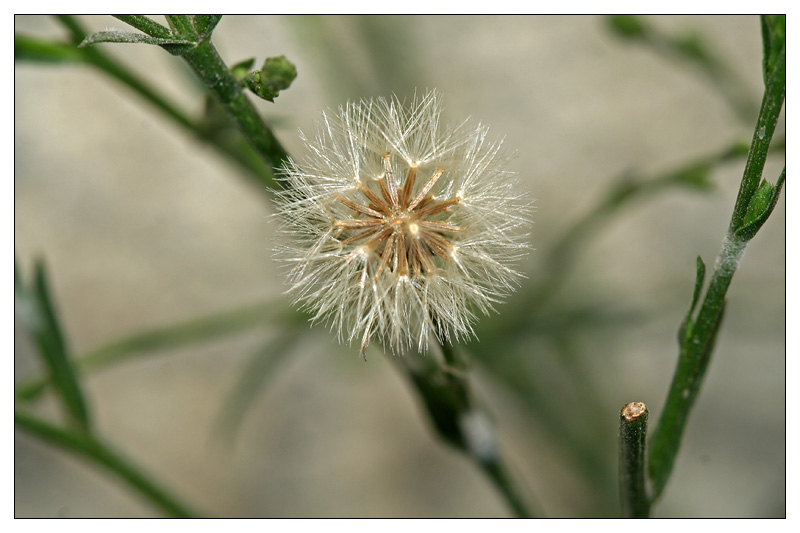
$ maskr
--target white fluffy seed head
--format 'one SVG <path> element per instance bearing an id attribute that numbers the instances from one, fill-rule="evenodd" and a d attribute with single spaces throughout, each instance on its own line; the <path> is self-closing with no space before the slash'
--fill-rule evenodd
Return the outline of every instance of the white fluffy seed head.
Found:
<path id="1" fill-rule="evenodd" d="M 279 258 L 288 263 L 289 294 L 317 320 L 327 323 L 342 341 L 359 343 L 363 354 L 371 338 L 379 338 L 397 354 L 409 348 L 425 351 L 432 335 L 444 343 L 469 338 L 478 311 L 487 315 L 502 298 L 515 288 L 520 275 L 512 266 L 526 252 L 525 236 L 519 229 L 528 224 L 529 202 L 511 172 L 504 169 L 509 159 L 501 153 L 501 141 L 488 141 L 486 126 L 469 120 L 450 126 L 440 124 L 441 106 L 438 92 L 429 92 L 404 106 L 397 98 L 366 100 L 340 107 L 337 114 L 324 114 L 313 137 L 302 136 L 310 152 L 304 159 L 289 162 L 281 174 L 287 188 L 276 199 L 286 241 L 279 249 Z"/>

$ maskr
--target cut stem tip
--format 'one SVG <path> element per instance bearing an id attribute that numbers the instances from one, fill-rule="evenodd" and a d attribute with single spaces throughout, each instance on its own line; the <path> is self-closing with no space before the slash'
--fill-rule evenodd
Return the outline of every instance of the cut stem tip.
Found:
<path id="1" fill-rule="evenodd" d="M 626 421 L 631 422 L 636 420 L 640 418 L 647 410 L 646 405 L 642 402 L 631 402 L 624 406 L 621 411 L 621 415 Z"/>

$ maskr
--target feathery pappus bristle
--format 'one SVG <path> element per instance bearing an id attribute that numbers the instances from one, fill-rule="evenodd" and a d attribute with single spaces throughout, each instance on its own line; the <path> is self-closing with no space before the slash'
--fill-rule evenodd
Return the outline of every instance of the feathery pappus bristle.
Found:
<path id="1" fill-rule="evenodd" d="M 440 342 L 453 342 L 470 337 L 477 312 L 487 314 L 517 285 L 520 275 L 513 267 L 527 248 L 521 228 L 528 224 L 529 201 L 512 174 L 504 168 L 510 159 L 501 152 L 502 141 L 489 141 L 488 128 L 471 119 L 451 126 L 439 123 L 442 109 L 438 92 L 431 91 L 404 106 L 397 98 L 366 100 L 345 105 L 334 114 L 324 113 L 312 138 L 303 137 L 310 154 L 286 165 L 281 174 L 286 186 L 276 200 L 286 239 L 279 249 L 279 259 L 289 264 L 288 292 L 301 307 L 314 313 L 314 320 L 326 322 L 342 342 L 358 342 L 363 357 L 371 338 L 378 338 L 396 354 L 410 348 L 425 351 L 432 336 Z"/>

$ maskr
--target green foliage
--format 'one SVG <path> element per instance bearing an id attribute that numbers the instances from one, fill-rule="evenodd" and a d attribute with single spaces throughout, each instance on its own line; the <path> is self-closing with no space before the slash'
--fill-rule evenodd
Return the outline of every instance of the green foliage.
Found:
<path id="1" fill-rule="evenodd" d="M 15 260 L 15 296 L 22 309 L 22 317 L 38 349 L 39 354 L 48 371 L 49 379 L 60 398 L 71 423 L 84 430 L 88 430 L 90 422 L 86 402 L 75 371 L 50 289 L 43 260 L 36 260 L 34 270 L 34 280 L 31 286 L 26 284 Z"/>
<path id="2" fill-rule="evenodd" d="M 231 66 L 231 71 L 235 78 L 240 82 L 244 83 L 250 71 L 255 63 L 255 58 L 249 58 L 249 59 L 241 61 Z"/>
<path id="3" fill-rule="evenodd" d="M 769 217 L 776 205 L 785 179 L 785 167 L 775 185 L 763 180 L 758 188 L 753 195 L 749 203 L 741 226 L 735 230 L 734 236 L 743 241 L 748 241 L 753 238 Z"/>
<path id="4" fill-rule="evenodd" d="M 610 15 L 607 20 L 610 29 L 619 36 L 625 38 L 643 38 L 649 30 L 645 22 L 641 17 L 634 15 Z"/>
<path id="5" fill-rule="evenodd" d="M 166 16 L 170 28 L 167 28 L 144 16 L 138 15 L 118 15 L 115 17 L 146 33 L 144 34 L 133 33 L 117 30 L 109 30 L 98 32 L 86 37 L 79 46 L 84 47 L 100 43 L 133 43 L 155 45 L 160 46 L 173 55 L 182 55 L 196 47 L 200 43 L 208 39 L 221 18 L 221 15 L 170 15 Z"/>
<path id="6" fill-rule="evenodd" d="M 219 22 L 222 18 L 222 15 L 190 15 L 193 26 L 202 41 L 209 38 Z"/>
<path id="7" fill-rule="evenodd" d="M 763 73 L 765 84 L 775 70 L 781 54 L 785 49 L 786 27 L 786 15 L 762 15 L 761 17 L 763 48 Z"/>
<path id="8" fill-rule="evenodd" d="M 770 57 L 777 57 L 774 63 L 765 68 L 769 73 L 760 111 L 728 231 L 718 258 L 702 304 L 695 319 L 691 318 L 703 283 L 705 267 L 698 258 L 697 278 L 692 304 L 680 330 L 680 351 L 676 369 L 659 422 L 651 437 L 648 458 L 648 471 L 652 484 L 652 500 L 657 499 L 662 493 L 671 474 L 690 412 L 699 393 L 721 325 L 726 304 L 725 297 L 733 276 L 738 267 L 748 241 L 753 238 L 774 209 L 785 177 L 785 169 L 774 186 L 761 179 L 771 141 L 784 100 L 785 90 L 785 43 L 781 43 L 779 51 L 765 49 L 765 65 L 770 64 Z M 778 44 L 780 32 L 773 30 L 768 21 L 761 26 L 765 34 L 764 42 L 770 41 L 770 47 Z"/>
<path id="9" fill-rule="evenodd" d="M 656 53 L 664 57 L 690 67 L 701 74 L 725 99 L 729 103 L 732 110 L 744 121 L 749 124 L 756 111 L 748 88 L 735 71 L 721 59 L 702 33 L 693 30 L 685 31 L 677 35 L 671 35 L 648 23 L 642 17 L 629 15 L 612 15 L 607 18 L 608 27 L 616 35 L 630 42 L 646 46 Z"/>
<path id="10" fill-rule="evenodd" d="M 167 39 L 173 39 L 178 37 L 177 33 L 145 16 L 139 15 L 113 15 L 118 19 L 128 24 L 152 37 Z"/>
<path id="11" fill-rule="evenodd" d="M 700 297 L 705 279 L 706 266 L 701 257 L 697 256 L 696 279 L 691 304 L 687 313 L 679 329 L 678 340 L 679 345 L 683 345 L 691 335 L 694 324 L 693 315 Z"/>
<path id="12" fill-rule="evenodd" d="M 178 38 L 161 38 L 135 33 L 116 30 L 98 32 L 86 38 L 80 45 L 80 47 L 89 46 L 100 43 L 137 43 L 142 44 L 157 45 L 174 55 L 181 55 L 192 48 L 196 44 L 192 41 Z"/>

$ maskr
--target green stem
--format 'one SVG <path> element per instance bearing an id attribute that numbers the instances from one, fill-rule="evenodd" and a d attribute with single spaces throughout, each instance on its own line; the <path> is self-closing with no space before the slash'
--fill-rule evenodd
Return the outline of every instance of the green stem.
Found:
<path id="1" fill-rule="evenodd" d="M 43 441 L 73 453 L 105 468 L 125 482 L 142 496 L 163 511 L 167 516 L 184 518 L 198 515 L 150 478 L 138 467 L 93 436 L 63 429 L 30 415 L 15 411 L 15 427 Z"/>
<path id="2" fill-rule="evenodd" d="M 189 132 L 196 134 L 202 133 L 200 126 L 193 121 L 190 117 L 173 104 L 159 94 L 135 74 L 110 57 L 97 47 L 81 48 L 85 61 L 109 75 L 130 88 L 151 104 Z M 73 16 L 61 15 L 56 18 L 69 30 L 71 42 L 76 45 L 80 44 L 88 34 Z"/>
<path id="3" fill-rule="evenodd" d="M 677 38 L 662 32 L 655 27 L 647 25 L 647 29 L 642 35 L 644 42 L 651 46 L 654 51 L 669 59 L 694 66 L 723 97 L 741 120 L 749 122 L 756 111 L 755 102 L 752 98 L 746 85 L 731 67 L 726 64 L 709 48 L 701 35 L 694 35 L 689 34 L 682 38 Z"/>
<path id="4" fill-rule="evenodd" d="M 718 331 L 722 320 L 726 293 L 745 247 L 746 243 L 726 238 L 721 251 L 704 300 L 697 319 L 682 344 L 678 362 L 659 422 L 652 436 L 649 452 L 648 469 L 653 488 L 653 501 L 659 497 L 670 477 L 687 423 L 690 412 L 699 393 L 705 373 L 708 367 Z"/>
<path id="5" fill-rule="evenodd" d="M 625 208 L 636 201 L 656 194 L 669 187 L 685 187 L 703 190 L 711 186 L 709 175 L 713 169 L 720 165 L 745 155 L 747 148 L 740 143 L 735 143 L 721 151 L 699 159 L 687 165 L 649 179 L 627 176 L 620 178 L 598 205 L 571 226 L 551 248 L 545 264 L 548 274 L 541 277 L 547 282 L 539 284 L 528 305 L 538 307 L 549 300 L 564 282 L 575 263 L 575 255 L 590 236 L 600 234 L 602 228 Z"/>
<path id="6" fill-rule="evenodd" d="M 521 498 L 506 469 L 499 459 L 491 461 L 479 463 L 483 470 L 504 498 L 516 517 L 521 518 L 533 518 L 537 516 L 541 516 L 541 513 L 533 512 L 526 502 Z"/>
<path id="7" fill-rule="evenodd" d="M 263 121 L 241 86 L 219 55 L 210 40 L 205 40 L 182 56 L 204 83 L 209 91 L 238 124 L 242 132 L 261 157 L 275 170 L 279 169 L 288 158 L 288 154 L 277 139 Z"/>
<path id="8" fill-rule="evenodd" d="M 768 78 L 755 130 L 748 155 L 747 161 L 729 228 L 730 234 L 740 227 L 745 218 L 748 206 L 759 186 L 771 142 L 783 104 L 785 96 L 786 78 L 785 72 L 786 66 L 785 48 L 780 55 L 772 73 Z"/>
<path id="9" fill-rule="evenodd" d="M 773 135 L 785 94 L 785 48 L 767 81 L 761 108 L 730 225 L 721 250 L 717 258 L 713 274 L 696 320 L 688 318 L 685 332 L 682 336 L 680 353 L 676 369 L 659 422 L 651 438 L 648 457 L 648 470 L 652 485 L 652 495 L 653 501 L 660 496 L 671 474 L 691 409 L 699 393 L 723 316 L 726 293 L 746 247 L 748 239 L 737 237 L 735 232 L 744 224 L 748 210 L 759 186 L 771 139 Z M 782 185 L 784 173 L 779 181 Z"/>
<path id="10" fill-rule="evenodd" d="M 450 346 L 442 345 L 445 360 L 442 366 L 431 359 L 408 353 L 402 357 L 394 358 L 420 399 L 437 435 L 448 444 L 463 453 L 483 470 L 516 516 L 522 518 L 534 517 L 538 514 L 525 504 L 505 468 L 494 431 L 486 414 L 474 406 L 475 402 L 469 383 L 467 371 Z"/>
<path id="11" fill-rule="evenodd" d="M 128 87 L 183 129 L 194 137 L 209 143 L 223 155 L 243 168 L 256 178 L 261 185 L 266 184 L 271 190 L 275 188 L 274 175 L 270 166 L 264 164 L 260 159 L 240 136 L 233 140 L 223 140 L 207 130 L 202 123 L 194 120 L 175 105 L 158 93 L 137 75 L 95 46 L 80 49 L 84 61 Z M 74 17 L 66 15 L 56 17 L 69 30 L 71 41 L 76 45 L 82 42 L 87 33 Z M 121 21 L 132 22 L 121 16 Z M 168 34 L 169 30 L 161 26 Z"/>
<path id="12" fill-rule="evenodd" d="M 649 518 L 650 502 L 646 489 L 645 478 L 645 447 L 648 412 L 645 404 L 638 402 L 633 402 L 628 404 L 621 410 L 619 424 L 619 473 L 620 499 L 623 517 L 630 518 Z"/>

